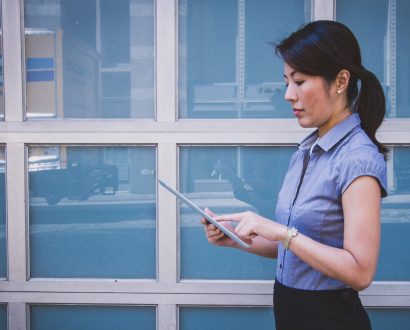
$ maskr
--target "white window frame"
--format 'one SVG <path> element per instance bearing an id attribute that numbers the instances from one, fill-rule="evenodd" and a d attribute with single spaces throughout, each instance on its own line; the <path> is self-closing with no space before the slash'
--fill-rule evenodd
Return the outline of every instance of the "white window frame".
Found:
<path id="1" fill-rule="evenodd" d="M 213 119 L 177 119 L 177 104 L 178 0 L 156 0 L 156 120 L 117 119 L 113 120 L 54 120 L 50 126 L 48 120 L 25 121 L 25 90 L 23 0 L 2 0 L 5 97 L 5 120 L 0 123 L 0 144 L 6 146 L 7 171 L 7 229 L 8 279 L 0 282 L 0 303 L 8 303 L 8 329 L 28 329 L 28 305 L 35 304 L 157 305 L 157 329 L 178 330 L 178 305 L 209 306 L 272 306 L 272 281 L 178 280 L 178 246 L 179 232 L 176 200 L 162 189 L 157 188 L 157 230 L 158 280 L 134 280 L 28 279 L 28 234 L 27 211 L 27 183 L 25 178 L 27 157 L 27 144 L 54 144 L 157 145 L 157 177 L 176 187 L 178 176 L 178 146 L 190 144 L 239 145 L 273 145 L 280 146 L 298 143 L 307 133 L 292 119 Z M 377 281 L 360 294 L 366 307 L 410 307 L 410 282 Z M 410 119 L 387 119 L 381 127 L 377 135 L 383 143 L 395 145 L 410 144 Z M 312 0 L 312 19 L 335 19 L 335 0 Z"/>

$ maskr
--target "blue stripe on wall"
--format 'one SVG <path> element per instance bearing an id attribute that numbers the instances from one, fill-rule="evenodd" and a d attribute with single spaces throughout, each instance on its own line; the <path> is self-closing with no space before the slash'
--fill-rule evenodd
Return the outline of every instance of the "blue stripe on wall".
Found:
<path id="1" fill-rule="evenodd" d="M 54 79 L 54 71 L 52 70 L 46 70 L 42 71 L 31 71 L 27 72 L 27 82 L 32 82 L 49 81 L 53 81 Z"/>
<path id="2" fill-rule="evenodd" d="M 54 58 L 28 58 L 27 61 L 27 70 L 40 69 L 54 69 Z"/>

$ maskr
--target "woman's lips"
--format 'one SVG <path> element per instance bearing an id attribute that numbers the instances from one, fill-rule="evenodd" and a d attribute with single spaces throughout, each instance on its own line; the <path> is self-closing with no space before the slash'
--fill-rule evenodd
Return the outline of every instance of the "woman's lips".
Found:
<path id="1" fill-rule="evenodd" d="M 303 109 L 299 109 L 293 108 L 294 117 L 295 116 L 299 116 L 303 111 Z"/>

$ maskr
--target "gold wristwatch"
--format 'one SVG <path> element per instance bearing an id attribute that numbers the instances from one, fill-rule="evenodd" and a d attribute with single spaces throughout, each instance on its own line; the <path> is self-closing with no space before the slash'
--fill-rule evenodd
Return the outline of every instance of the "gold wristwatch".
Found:
<path id="1" fill-rule="evenodd" d="M 285 249 L 289 249 L 289 246 L 292 239 L 293 238 L 298 235 L 298 230 L 294 227 L 290 227 L 292 228 L 288 228 L 287 233 L 283 241 L 283 245 Z"/>

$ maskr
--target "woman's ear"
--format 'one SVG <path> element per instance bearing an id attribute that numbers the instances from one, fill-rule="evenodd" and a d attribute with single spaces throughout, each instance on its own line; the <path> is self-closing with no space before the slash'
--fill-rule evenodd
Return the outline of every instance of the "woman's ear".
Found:
<path id="1" fill-rule="evenodd" d="M 344 92 L 348 87 L 349 82 L 350 78 L 350 73 L 348 70 L 344 69 L 338 73 L 338 74 L 336 78 L 336 83 L 337 93 L 340 94 Z"/>

